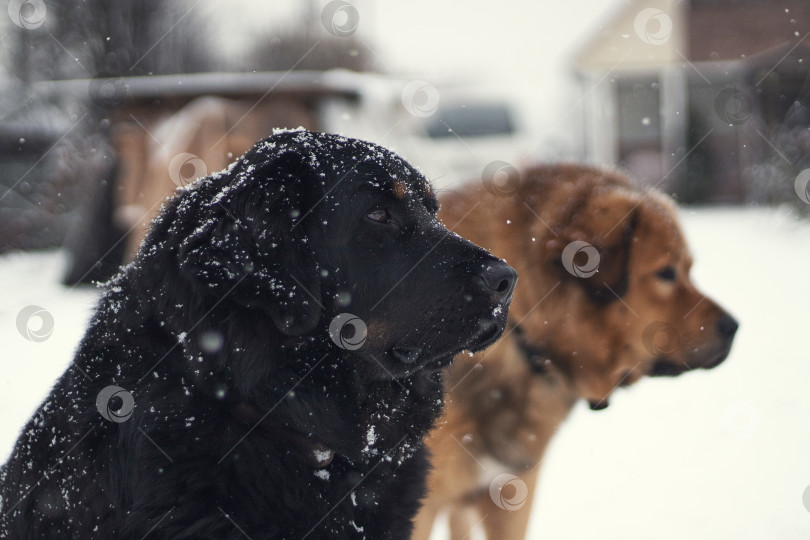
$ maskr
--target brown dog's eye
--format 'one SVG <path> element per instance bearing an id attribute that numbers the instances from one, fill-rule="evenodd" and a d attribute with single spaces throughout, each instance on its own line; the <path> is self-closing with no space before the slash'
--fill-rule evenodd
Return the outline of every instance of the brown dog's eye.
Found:
<path id="1" fill-rule="evenodd" d="M 390 216 L 387 210 L 383 209 L 377 209 L 372 211 L 367 214 L 367 218 L 372 221 L 378 223 L 385 224 L 390 220 Z"/>
<path id="2" fill-rule="evenodd" d="M 674 267 L 668 266 L 657 272 L 656 276 L 660 279 L 664 281 L 676 281 L 676 271 Z"/>

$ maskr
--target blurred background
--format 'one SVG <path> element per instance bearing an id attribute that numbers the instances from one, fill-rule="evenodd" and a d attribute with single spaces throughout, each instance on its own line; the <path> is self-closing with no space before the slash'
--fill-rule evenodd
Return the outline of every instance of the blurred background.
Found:
<path id="1" fill-rule="evenodd" d="M 808 208 L 793 182 L 808 163 L 807 62 L 808 3 L 801 0 L 758 1 L 579 1 L 559 9 L 545 3 L 471 2 L 463 7 L 420 0 L 402 3 L 301 1 L 235 2 L 133 0 L 127 2 L 11 0 L 2 22 L 0 87 L 0 251 L 60 246 L 74 230 L 82 249 L 71 246 L 73 256 L 96 262 L 132 224 L 132 206 L 142 194 L 131 185 L 145 173 L 136 169 L 164 144 L 156 134 L 165 119 L 203 96 L 225 97 L 262 110 L 266 120 L 255 138 L 266 135 L 281 120 L 378 141 L 402 152 L 441 187 L 479 177 L 486 164 L 499 159 L 516 165 L 539 160 L 573 160 L 622 166 L 641 181 L 657 186 L 687 204 L 793 204 L 799 214 Z M 104 279 L 120 256 L 115 250 L 93 271 L 81 260 L 68 281 Z M 129 222 L 118 214 L 122 205 L 130 211 Z M 278 118 L 292 107 L 301 113 Z"/>
<path id="2" fill-rule="evenodd" d="M 480 179 L 486 166 L 497 160 L 517 166 L 539 161 L 576 161 L 625 168 L 637 181 L 671 194 L 681 205 L 704 287 L 741 316 L 743 330 L 734 349 L 749 348 L 725 383 L 695 376 L 692 385 L 657 382 L 635 392 L 636 405 L 620 400 L 599 416 L 578 410 L 550 452 L 533 531 L 554 538 L 674 538 L 676 532 L 698 538 L 806 538 L 810 528 L 810 495 L 804 489 L 810 482 L 806 392 L 799 389 L 810 364 L 802 333 L 808 324 L 807 247 L 810 206 L 810 1 L 801 0 L 580 0 L 568 3 L 470 0 L 466 2 L 342 0 L 172 0 L 8 0 L 8 17 L 0 13 L 0 247 L 1 335 L 10 355 L 32 360 L 1 375 L 2 439 L 9 449 L 20 427 L 68 361 L 97 292 L 77 285 L 105 280 L 132 255 L 145 225 L 166 195 L 198 176 L 221 169 L 274 127 L 305 127 L 369 139 L 397 150 L 417 166 L 441 189 Z M 14 328 L 22 306 L 43 303 L 57 329 L 48 343 L 33 343 Z M 706 419 L 703 433 L 710 448 L 675 444 Z M 650 475 L 664 464 L 669 480 L 658 478 L 654 497 L 647 497 Z M 703 483 L 721 468 L 725 476 Z M 201 126 L 209 139 L 194 139 Z"/>

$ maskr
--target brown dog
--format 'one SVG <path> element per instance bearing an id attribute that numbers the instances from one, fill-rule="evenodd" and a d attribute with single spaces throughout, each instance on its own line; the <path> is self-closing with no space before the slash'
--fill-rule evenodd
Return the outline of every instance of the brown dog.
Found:
<path id="1" fill-rule="evenodd" d="M 492 540 L 522 539 L 525 535 L 539 463 L 552 436 L 580 398 L 587 399 L 593 409 L 605 408 L 615 387 L 630 385 L 645 375 L 676 375 L 695 368 L 712 368 L 727 358 L 738 324 L 727 312 L 696 289 L 688 277 L 692 260 L 679 225 L 673 201 L 658 192 L 637 190 L 620 174 L 578 165 L 539 166 L 520 174 L 511 168 L 499 185 L 492 179 L 443 197 L 441 217 L 449 228 L 507 260 L 520 274 L 504 337 L 484 353 L 458 358 L 444 381 L 449 400 L 443 420 L 426 440 L 434 456 L 428 496 L 417 519 L 414 539 L 427 539 L 437 513 L 448 510 L 452 539 L 462 539 L 478 523 Z"/>

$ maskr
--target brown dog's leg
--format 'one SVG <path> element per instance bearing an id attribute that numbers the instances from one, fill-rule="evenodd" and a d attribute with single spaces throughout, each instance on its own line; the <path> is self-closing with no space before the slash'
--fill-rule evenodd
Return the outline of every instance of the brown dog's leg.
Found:
<path id="1" fill-rule="evenodd" d="M 477 514 L 474 507 L 467 505 L 455 505 L 451 507 L 448 515 L 449 535 L 450 540 L 469 540 L 472 536 L 472 530 L 481 519 Z"/>
<path id="2" fill-rule="evenodd" d="M 477 515 L 474 507 L 462 504 L 453 504 L 447 507 L 448 517 L 449 539 L 454 540 L 469 540 L 471 531 L 480 519 Z M 439 499 L 428 497 L 424 502 L 414 522 L 414 530 L 410 540 L 429 540 L 436 520 L 439 514 Z"/>
<path id="3" fill-rule="evenodd" d="M 439 501 L 435 500 L 437 498 L 428 495 L 424 501 L 414 521 L 414 529 L 410 540 L 429 540 L 434 523 L 438 513 L 438 507 Z"/>
<path id="4" fill-rule="evenodd" d="M 487 516 L 481 521 L 481 525 L 485 532 L 487 540 L 521 540 L 525 538 L 532 507 L 533 498 L 536 486 L 539 466 L 529 471 L 515 475 L 526 484 L 528 491 L 525 501 L 520 508 L 512 511 L 501 508 L 495 504 L 488 493 L 482 493 L 478 499 L 477 508 L 481 516 Z"/>

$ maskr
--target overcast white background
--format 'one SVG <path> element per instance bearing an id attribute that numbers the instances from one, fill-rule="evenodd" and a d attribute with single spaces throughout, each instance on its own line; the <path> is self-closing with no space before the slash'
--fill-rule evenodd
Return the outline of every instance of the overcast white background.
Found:
<path id="1" fill-rule="evenodd" d="M 436 85 L 444 81 L 474 80 L 491 85 L 517 100 L 529 117 L 524 120 L 541 139 L 570 135 L 565 122 L 580 122 L 575 110 L 579 94 L 570 70 L 569 59 L 573 52 L 609 20 L 609 16 L 626 2 L 619 0 L 578 0 L 567 2 L 504 0 L 497 1 L 471 0 L 462 2 L 445 0 L 380 1 L 375 0 L 352 1 L 360 16 L 357 35 L 372 51 L 383 69 L 395 74 L 424 79 Z M 254 36 L 268 33 L 274 28 L 299 22 L 308 4 L 301 0 L 274 0 L 267 2 L 236 0 L 229 3 L 226 10 L 216 1 L 200 7 L 216 14 L 218 46 L 228 55 L 244 51 Z"/>

